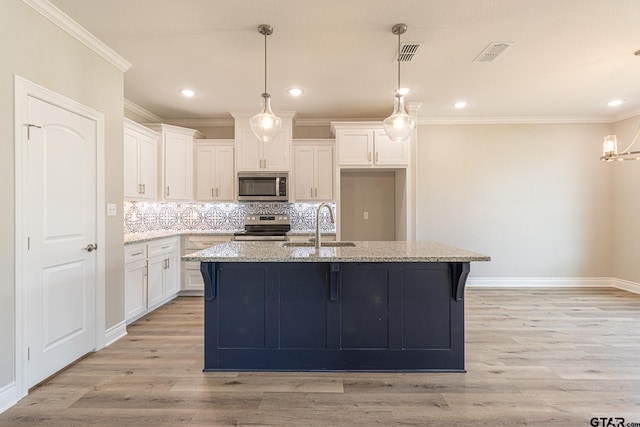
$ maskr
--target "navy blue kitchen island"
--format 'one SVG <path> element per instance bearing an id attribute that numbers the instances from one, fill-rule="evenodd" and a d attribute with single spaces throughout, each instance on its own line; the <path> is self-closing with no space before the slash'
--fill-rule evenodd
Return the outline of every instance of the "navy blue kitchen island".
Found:
<path id="1" fill-rule="evenodd" d="M 205 284 L 205 341 L 204 370 L 351 371 L 464 371 L 464 289 L 471 262 L 490 260 L 486 256 L 431 242 L 355 242 L 355 247 L 289 247 L 274 242 L 231 242 L 186 256 L 185 260 L 200 261 Z"/>

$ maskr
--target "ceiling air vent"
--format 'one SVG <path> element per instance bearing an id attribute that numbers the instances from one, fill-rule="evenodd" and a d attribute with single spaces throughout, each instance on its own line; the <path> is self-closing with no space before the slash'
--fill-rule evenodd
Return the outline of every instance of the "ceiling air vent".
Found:
<path id="1" fill-rule="evenodd" d="M 394 62 L 400 61 L 398 62 L 411 62 L 414 57 L 419 51 L 423 43 L 402 43 L 399 52 L 396 57 Z"/>
<path id="2" fill-rule="evenodd" d="M 490 43 L 487 48 L 476 57 L 473 62 L 491 62 L 493 61 L 510 46 L 514 43 L 506 42 L 508 43 L 501 42 Z"/>

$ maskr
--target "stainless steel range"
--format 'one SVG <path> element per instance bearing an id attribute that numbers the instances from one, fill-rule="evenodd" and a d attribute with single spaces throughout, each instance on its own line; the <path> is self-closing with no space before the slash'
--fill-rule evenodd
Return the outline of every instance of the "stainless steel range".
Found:
<path id="1" fill-rule="evenodd" d="M 245 230 L 234 233 L 234 240 L 249 241 L 258 241 L 262 240 L 279 241 L 287 241 L 287 233 L 292 228 L 289 214 L 278 214 L 270 215 L 247 215 L 245 218 Z"/>

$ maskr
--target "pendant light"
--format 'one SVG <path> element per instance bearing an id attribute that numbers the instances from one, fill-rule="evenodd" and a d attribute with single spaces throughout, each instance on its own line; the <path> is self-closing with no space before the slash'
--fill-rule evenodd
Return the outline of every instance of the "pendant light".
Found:
<path id="1" fill-rule="evenodd" d="M 640 135 L 640 127 L 639 127 L 631 143 L 624 149 L 622 153 L 618 153 L 617 146 L 617 140 L 616 135 L 606 135 L 603 142 L 603 156 L 599 158 L 604 162 L 635 160 L 640 160 L 640 151 L 630 151 Z"/>
<path id="2" fill-rule="evenodd" d="M 407 113 L 404 102 L 404 96 L 400 92 L 401 85 L 400 76 L 400 51 L 401 47 L 400 40 L 400 36 L 406 32 L 407 28 L 407 24 L 397 24 L 392 27 L 392 33 L 398 36 L 398 83 L 394 101 L 394 109 L 392 114 L 383 121 L 383 126 L 386 133 L 393 142 L 403 142 L 408 138 L 416 126 L 416 120 Z"/>
<path id="3" fill-rule="evenodd" d="M 258 32 L 264 36 L 264 86 L 265 88 L 262 94 L 262 107 L 261 112 L 257 114 L 250 119 L 250 125 L 253 132 L 257 138 L 264 142 L 270 142 L 279 132 L 282 126 L 282 120 L 272 112 L 270 103 L 271 99 L 270 95 L 267 91 L 267 37 L 273 33 L 273 28 L 269 25 L 263 24 L 258 26 Z"/>

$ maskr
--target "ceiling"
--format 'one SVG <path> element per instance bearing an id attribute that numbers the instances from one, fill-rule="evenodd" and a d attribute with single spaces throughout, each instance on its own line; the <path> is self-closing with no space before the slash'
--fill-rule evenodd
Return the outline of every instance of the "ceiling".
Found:
<path id="1" fill-rule="evenodd" d="M 424 43 L 412 62 L 402 63 L 402 85 L 412 88 L 405 100 L 420 103 L 419 118 L 446 121 L 544 119 L 617 120 L 640 112 L 640 57 L 633 54 L 640 49 L 640 0 L 629 0 L 179 0 L 49 0 L 133 65 L 125 74 L 125 98 L 166 120 L 228 120 L 230 111 L 258 112 L 264 83 L 264 38 L 256 31 L 259 24 L 272 24 L 275 33 L 268 37 L 268 87 L 274 111 L 296 111 L 298 119 L 382 119 L 391 113 L 397 78 L 397 38 L 390 30 L 395 23 L 407 23 L 408 29 L 401 42 Z M 514 43 L 492 62 L 473 62 L 492 41 Z M 184 98 L 178 90 L 189 87 L 198 92 L 194 98 Z M 285 92 L 291 87 L 301 87 L 305 92 L 296 99 Z M 616 109 L 606 105 L 608 101 L 618 98 L 626 101 Z M 452 104 L 462 99 L 468 102 L 466 109 L 455 109 Z"/>

